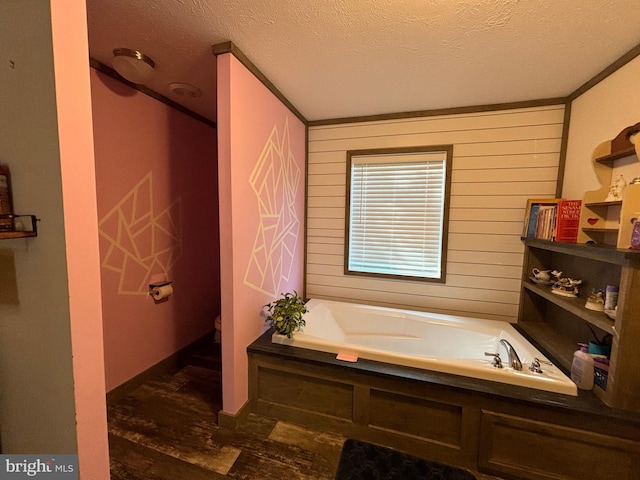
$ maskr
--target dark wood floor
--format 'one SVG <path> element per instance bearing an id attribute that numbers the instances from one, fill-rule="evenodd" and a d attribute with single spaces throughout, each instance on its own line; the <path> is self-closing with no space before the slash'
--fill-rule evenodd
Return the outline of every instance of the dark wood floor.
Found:
<path id="1" fill-rule="evenodd" d="M 234 433 L 217 427 L 217 413 L 221 408 L 221 385 L 220 346 L 211 342 L 203 342 L 189 356 L 187 366 L 176 372 L 148 381 L 108 409 L 110 455 L 112 480 L 144 479 L 149 480 L 172 479 L 198 480 L 203 479 L 333 479 L 344 438 L 338 435 L 315 431 L 252 414 Z"/>
<path id="2" fill-rule="evenodd" d="M 221 384 L 220 347 L 212 341 L 201 342 L 189 354 L 186 366 L 178 371 L 144 383 L 117 403 L 108 408 L 109 438 L 112 480 L 205 480 L 225 479 L 260 480 L 333 479 L 345 438 L 339 435 L 313 430 L 253 414 L 234 432 L 217 427 L 217 413 L 221 408 Z M 497 478 L 476 474 L 479 480 L 488 480 Z"/>

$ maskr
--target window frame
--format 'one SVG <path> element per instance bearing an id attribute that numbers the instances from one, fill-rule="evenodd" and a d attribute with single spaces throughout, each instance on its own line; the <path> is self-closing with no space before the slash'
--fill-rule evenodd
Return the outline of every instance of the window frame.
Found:
<path id="1" fill-rule="evenodd" d="M 414 281 L 436 283 L 445 283 L 448 245 L 449 218 L 451 187 L 451 178 L 453 159 L 453 145 L 435 145 L 407 147 L 382 148 L 358 150 L 350 150 L 346 152 L 347 157 L 346 168 L 346 182 L 344 248 L 344 275 L 356 276 Z M 441 152 L 445 153 L 445 174 L 442 225 L 440 252 L 440 259 L 441 265 L 439 277 L 425 277 L 395 274 L 366 272 L 349 269 L 351 200 L 352 158 L 357 157 L 410 154 L 430 153 Z"/>

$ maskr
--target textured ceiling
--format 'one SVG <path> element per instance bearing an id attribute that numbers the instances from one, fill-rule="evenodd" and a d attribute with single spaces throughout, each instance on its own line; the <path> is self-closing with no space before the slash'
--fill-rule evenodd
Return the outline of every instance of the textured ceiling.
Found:
<path id="1" fill-rule="evenodd" d="M 87 0 L 90 56 L 110 66 L 114 47 L 138 49 L 156 61 L 156 74 L 148 87 L 206 117 L 215 120 L 215 61 L 210 46 L 228 41 L 235 43 L 308 120 L 314 120 L 562 97 L 568 95 L 635 46 L 640 44 L 640 4 L 635 0 L 213 0 Z M 167 89 L 172 81 L 193 84 L 205 93 L 200 99 L 178 97 Z"/>

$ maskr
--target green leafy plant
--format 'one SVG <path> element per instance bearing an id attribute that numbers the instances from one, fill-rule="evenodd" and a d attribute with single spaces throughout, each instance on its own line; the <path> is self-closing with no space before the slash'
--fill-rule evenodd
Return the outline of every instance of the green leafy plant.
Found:
<path id="1" fill-rule="evenodd" d="M 282 297 L 264 306 L 269 313 L 265 321 L 276 330 L 280 334 L 285 335 L 289 338 L 306 324 L 303 318 L 303 314 L 308 312 L 303 298 L 299 296 L 295 290 L 294 293 L 283 293 Z"/>

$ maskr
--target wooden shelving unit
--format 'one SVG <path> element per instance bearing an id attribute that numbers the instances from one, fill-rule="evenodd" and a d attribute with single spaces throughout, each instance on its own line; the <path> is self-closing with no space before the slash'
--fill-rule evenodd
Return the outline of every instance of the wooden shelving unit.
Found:
<path id="1" fill-rule="evenodd" d="M 633 226 L 632 220 L 640 215 L 640 182 L 626 185 L 621 196 L 610 194 L 612 178 L 623 172 L 640 171 L 638 160 L 640 149 L 640 122 L 624 129 L 613 139 L 597 145 L 592 156 L 592 166 L 600 184 L 600 189 L 586 192 L 583 197 L 578 243 L 574 244 L 525 239 L 525 255 L 522 282 L 518 328 L 557 361 L 560 366 L 569 373 L 577 344 L 611 336 L 612 347 L 606 390 L 594 386 L 594 394 L 610 407 L 640 412 L 640 347 L 640 251 L 629 250 Z M 550 288 L 532 283 L 529 279 L 533 268 L 544 270 L 555 269 L 563 272 L 562 276 L 582 280 L 578 298 L 561 297 L 552 293 Z M 618 306 L 614 321 L 602 312 L 595 312 L 585 307 L 586 301 L 593 289 L 604 290 L 608 284 L 619 286 Z"/>
<path id="2" fill-rule="evenodd" d="M 640 363 L 640 279 L 640 252 L 603 246 L 561 243 L 524 238 L 525 250 L 518 328 L 535 343 L 548 353 L 568 374 L 577 345 L 594 339 L 594 332 L 599 338 L 612 335 L 612 349 L 608 381 L 606 391 L 594 386 L 594 393 L 609 406 L 634 411 L 640 411 L 640 375 L 637 367 Z M 563 275 L 582 280 L 579 297 L 574 298 L 564 297 L 552 293 L 551 287 L 534 284 L 529 278 L 534 267 L 543 270 L 554 269 L 562 271 Z M 618 309 L 614 321 L 602 312 L 596 312 L 585 308 L 586 300 L 593 288 L 604 289 L 608 285 L 619 285 Z"/>
<path id="3" fill-rule="evenodd" d="M 523 287 L 533 292 L 548 301 L 571 313 L 571 314 L 593 326 L 594 326 L 607 333 L 613 335 L 615 332 L 614 321 L 605 316 L 602 312 L 597 312 L 589 310 L 584 307 L 585 302 L 584 298 L 569 298 L 556 295 L 551 291 L 549 287 L 543 287 L 533 284 L 524 283 Z"/>

